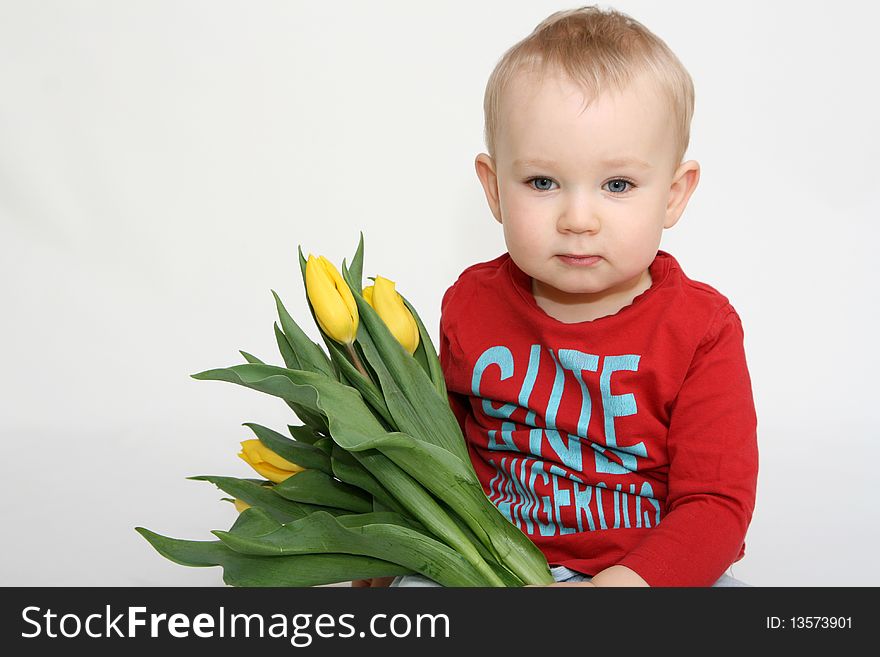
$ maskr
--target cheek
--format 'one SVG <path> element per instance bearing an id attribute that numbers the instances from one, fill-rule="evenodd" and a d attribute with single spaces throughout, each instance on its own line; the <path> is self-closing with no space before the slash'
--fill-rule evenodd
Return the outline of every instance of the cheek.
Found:
<path id="1" fill-rule="evenodd" d="M 656 217 L 653 208 L 646 208 L 643 216 L 639 216 L 638 219 L 631 221 L 626 227 L 627 238 L 634 243 L 643 244 L 650 244 L 660 239 L 663 229 L 662 227 L 663 217 Z"/>
<path id="2" fill-rule="evenodd" d="M 540 236 L 539 226 L 541 222 L 540 208 L 536 208 L 533 203 L 529 203 L 529 200 L 513 192 L 506 197 L 503 211 L 505 235 L 511 238 L 521 240 L 528 240 Z"/>
<path id="3" fill-rule="evenodd" d="M 504 222 L 504 232 L 507 243 L 514 248 L 523 249 L 527 249 L 531 246 L 536 246 L 542 241 L 540 231 L 536 229 L 536 223 L 518 215 L 512 215 Z"/>

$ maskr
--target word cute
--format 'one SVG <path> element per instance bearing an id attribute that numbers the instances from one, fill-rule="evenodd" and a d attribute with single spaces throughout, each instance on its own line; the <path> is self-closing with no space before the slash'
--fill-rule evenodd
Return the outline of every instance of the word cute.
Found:
<path id="1" fill-rule="evenodd" d="M 637 409 L 633 393 L 611 394 L 611 377 L 617 371 L 638 371 L 640 356 L 635 354 L 607 356 L 601 359 L 602 368 L 599 372 L 600 356 L 573 349 L 547 349 L 553 365 L 551 374 L 553 380 L 543 417 L 543 428 L 536 423 L 536 405 L 530 401 L 540 372 L 547 372 L 548 368 L 541 368 L 542 347 L 534 343 L 530 348 L 528 363 L 517 398 L 517 404 L 508 403 L 495 407 L 488 398 L 482 398 L 482 409 L 486 416 L 508 421 L 518 409 L 526 414 L 522 423 L 533 428 L 530 433 L 528 453 L 541 456 L 542 436 L 564 464 L 575 470 L 582 470 L 581 442 L 569 434 L 567 442 L 562 439 L 557 430 L 557 414 L 562 403 L 570 404 L 570 394 L 563 399 L 565 388 L 565 373 L 569 372 L 578 385 L 580 407 L 576 430 L 576 437 L 587 439 L 587 430 L 592 416 L 593 400 L 585 379 L 585 372 L 598 373 L 605 439 L 604 446 L 593 443 L 597 473 L 626 474 L 637 470 L 637 457 L 647 458 L 647 450 L 644 442 L 628 445 L 619 445 L 614 422 L 615 418 L 636 415 Z M 515 377 L 516 369 L 512 350 L 502 344 L 486 349 L 477 360 L 473 369 L 471 382 L 472 394 L 476 397 L 483 397 L 480 390 L 490 386 L 495 390 L 500 389 L 490 374 L 496 366 L 500 372 L 499 383 Z M 490 449 L 522 451 L 513 444 L 512 433 L 516 425 L 504 421 L 499 442 L 495 431 L 490 432 Z M 609 460 L 605 454 L 606 448 L 618 456 L 617 460 Z"/>

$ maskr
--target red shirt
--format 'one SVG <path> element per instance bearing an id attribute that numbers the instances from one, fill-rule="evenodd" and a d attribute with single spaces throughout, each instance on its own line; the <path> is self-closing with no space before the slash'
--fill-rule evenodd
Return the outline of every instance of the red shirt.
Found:
<path id="1" fill-rule="evenodd" d="M 452 405 L 466 438 L 471 459 L 484 490 L 493 503 L 539 547 L 550 562 L 591 576 L 616 563 L 629 567 L 652 586 L 711 586 L 745 551 L 744 539 L 754 510 L 758 466 L 757 421 L 744 350 L 741 320 L 727 298 L 709 285 L 689 279 L 671 254 L 659 250 L 650 267 L 652 285 L 617 313 L 586 322 L 567 324 L 548 316 L 535 302 L 529 277 L 506 255 L 467 268 L 444 294 L 440 324 L 440 357 Z"/>

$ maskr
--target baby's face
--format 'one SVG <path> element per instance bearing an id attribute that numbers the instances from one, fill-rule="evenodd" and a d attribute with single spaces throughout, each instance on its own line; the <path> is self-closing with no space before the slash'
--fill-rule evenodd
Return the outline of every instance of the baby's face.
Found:
<path id="1" fill-rule="evenodd" d="M 627 292 L 650 283 L 647 270 L 658 250 L 663 229 L 675 224 L 695 186 L 700 167 L 694 162 L 674 166 L 674 135 L 668 110 L 647 84 L 635 83 L 624 94 L 600 96 L 584 112 L 581 88 L 562 76 L 549 77 L 543 82 L 521 73 L 504 93 L 495 162 L 482 153 L 487 170 L 494 165 L 497 197 L 493 205 L 490 189 L 485 189 L 497 221 L 502 222 L 507 249 L 517 266 L 532 277 L 535 296 L 548 298 L 562 304 L 588 303 L 626 296 Z M 492 176 L 481 174 L 484 186 L 491 185 Z M 690 180 L 676 187 L 676 176 Z M 584 256 L 600 256 L 593 264 Z"/>

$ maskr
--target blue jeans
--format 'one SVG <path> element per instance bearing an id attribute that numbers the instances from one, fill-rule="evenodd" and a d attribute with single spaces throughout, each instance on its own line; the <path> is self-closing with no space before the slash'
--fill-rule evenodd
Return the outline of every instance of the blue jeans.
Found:
<path id="1" fill-rule="evenodd" d="M 411 574 L 413 575 L 397 576 L 389 586 L 396 587 L 437 587 L 441 585 L 419 574 Z M 557 582 L 578 582 L 591 580 L 591 577 L 571 570 L 564 566 L 557 566 L 550 569 L 552 575 Z M 711 587 L 746 587 L 751 586 L 725 573 Z"/>

